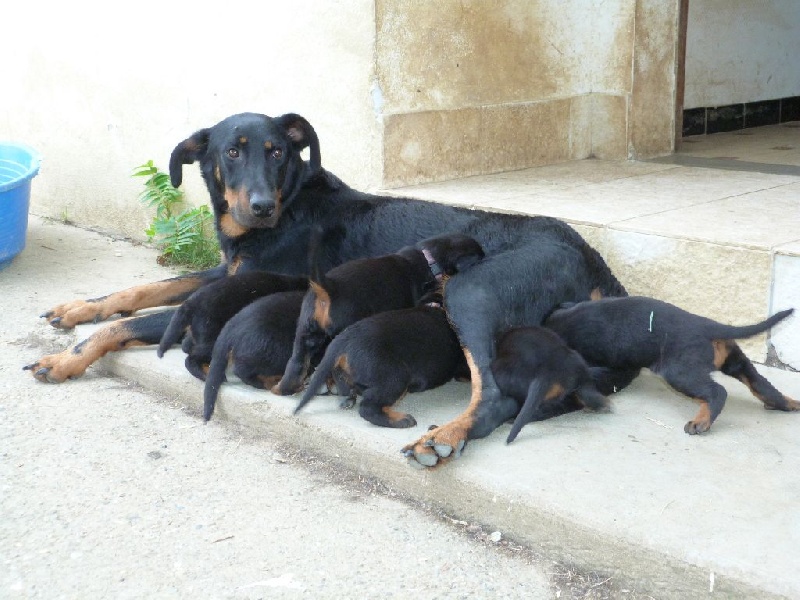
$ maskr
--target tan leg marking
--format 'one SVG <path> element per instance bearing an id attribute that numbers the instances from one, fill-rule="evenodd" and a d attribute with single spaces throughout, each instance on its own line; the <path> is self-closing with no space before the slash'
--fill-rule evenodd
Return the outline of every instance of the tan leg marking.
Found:
<path id="1" fill-rule="evenodd" d="M 313 318 L 322 329 L 326 330 L 330 328 L 331 324 L 330 310 L 331 300 L 327 290 L 317 283 L 312 281 L 309 286 L 313 291 L 315 295 L 315 301 Z"/>
<path id="2" fill-rule="evenodd" d="M 259 375 L 258 378 L 261 382 L 265 390 L 270 390 L 274 386 L 280 381 L 281 377 L 280 375 L 269 376 Z"/>
<path id="3" fill-rule="evenodd" d="M 707 402 L 703 400 L 700 400 L 700 407 L 693 420 L 687 423 L 684 428 L 685 433 L 696 434 L 705 432 L 709 430 L 711 426 L 711 414 L 709 406 Z"/>
<path id="4" fill-rule="evenodd" d="M 718 371 L 725 362 L 730 354 L 731 349 L 728 340 L 713 340 L 712 343 L 714 354 L 713 364 Z"/>
<path id="5" fill-rule="evenodd" d="M 90 365 L 109 352 L 117 351 L 136 346 L 147 345 L 142 341 L 129 339 L 131 334 L 126 323 L 131 319 L 122 319 L 104 327 L 79 343 L 59 353 L 45 356 L 35 363 L 26 366 L 25 369 L 33 371 L 33 375 L 38 381 L 53 383 L 60 383 L 66 380 L 82 375 Z"/>
<path id="6" fill-rule="evenodd" d="M 127 315 L 145 308 L 179 304 L 183 296 L 199 288 L 203 283 L 202 279 L 191 277 L 173 279 L 137 286 L 99 298 L 90 300 L 78 300 L 58 305 L 43 315 L 56 327 L 66 329 L 72 328 L 76 325 L 89 322 L 98 322 L 118 313 Z"/>

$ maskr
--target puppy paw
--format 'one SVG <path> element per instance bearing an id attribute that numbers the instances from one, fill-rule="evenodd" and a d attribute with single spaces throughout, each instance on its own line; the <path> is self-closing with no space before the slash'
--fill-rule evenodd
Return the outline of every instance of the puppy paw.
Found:
<path id="1" fill-rule="evenodd" d="M 690 435 L 694 435 L 706 432 L 710 429 L 711 425 L 710 421 L 704 420 L 694 420 L 687 422 L 684 428 L 685 433 Z"/>

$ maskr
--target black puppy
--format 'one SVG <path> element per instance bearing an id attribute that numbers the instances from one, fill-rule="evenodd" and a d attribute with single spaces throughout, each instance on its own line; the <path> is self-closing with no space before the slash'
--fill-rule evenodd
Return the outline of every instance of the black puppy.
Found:
<path id="1" fill-rule="evenodd" d="M 437 289 L 443 279 L 482 260 L 484 256 L 481 246 L 471 237 L 461 234 L 450 234 L 424 240 L 413 246 L 404 247 L 396 253 L 373 258 L 350 261 L 332 269 L 325 274 L 315 267 L 319 261 L 312 258 L 312 273 L 309 290 L 305 297 L 298 322 L 292 355 L 282 379 L 272 390 L 275 394 L 286 395 L 299 391 L 308 372 L 309 358 L 313 353 L 323 351 L 328 341 L 350 325 L 366 317 L 385 311 L 414 307 L 424 295 Z M 312 257 L 315 252 L 316 243 L 312 243 Z"/>
<path id="2" fill-rule="evenodd" d="M 303 291 L 291 291 L 272 294 L 258 299 L 246 306 L 225 324 L 214 345 L 204 389 L 204 418 L 207 422 L 213 413 L 217 397 L 229 363 L 233 363 L 233 372 L 245 383 L 254 387 L 268 389 L 279 380 L 291 355 L 296 325 L 304 295 Z"/>
<path id="3" fill-rule="evenodd" d="M 208 284 L 194 292 L 174 313 L 165 332 L 161 338 L 157 351 L 159 358 L 183 337 L 183 350 L 188 355 L 185 360 L 186 368 L 198 379 L 205 380 L 206 371 L 211 360 L 213 346 L 224 325 L 243 308 L 255 300 L 273 293 L 299 290 L 304 292 L 308 287 L 308 280 L 304 277 L 282 275 L 259 271 L 253 271 L 236 274 Z"/>
<path id="4" fill-rule="evenodd" d="M 800 411 L 800 403 L 783 395 L 756 371 L 734 340 L 750 337 L 765 331 L 792 314 L 793 309 L 782 311 L 757 324 L 746 326 L 729 326 L 688 312 L 666 302 L 644 297 L 625 297 L 582 302 L 566 308 L 557 309 L 545 322 L 545 326 L 553 330 L 572 348 L 579 352 L 590 365 L 606 368 L 638 369 L 646 367 L 663 378 L 674 389 L 701 402 L 700 411 L 683 427 L 687 434 L 697 434 L 707 431 L 723 409 L 727 395 L 726 390 L 709 376 L 711 372 L 719 369 L 745 383 L 767 408 L 788 411 Z"/>
<path id="5" fill-rule="evenodd" d="M 332 376 L 340 394 L 349 397 L 340 404 L 348 408 L 354 406 L 357 394 L 363 396 L 358 412 L 364 419 L 376 425 L 395 428 L 413 427 L 417 423 L 413 416 L 393 410 L 392 406 L 408 392 L 419 392 L 437 387 L 456 377 L 468 377 L 469 373 L 458 339 L 449 324 L 438 294 L 432 294 L 423 298 L 417 307 L 379 313 L 356 322 L 346 328 L 332 340 L 311 379 L 300 402 L 295 409 L 295 415 L 311 400 L 326 381 Z"/>
<path id="6" fill-rule="evenodd" d="M 512 329 L 503 334 L 497 344 L 496 356 L 491 365 L 492 373 L 501 392 L 517 401 L 520 408 L 506 442 L 511 444 L 524 425 L 532 421 L 542 420 L 584 407 L 596 410 L 607 409 L 609 400 L 597 390 L 588 366 L 580 354 L 569 348 L 560 337 L 550 330 L 540 327 L 522 327 Z"/>

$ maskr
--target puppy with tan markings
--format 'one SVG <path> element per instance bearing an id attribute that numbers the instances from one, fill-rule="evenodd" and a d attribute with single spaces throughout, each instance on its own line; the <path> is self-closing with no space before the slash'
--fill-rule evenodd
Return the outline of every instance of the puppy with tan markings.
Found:
<path id="1" fill-rule="evenodd" d="M 304 295 L 302 290 L 276 293 L 260 298 L 246 306 L 225 324 L 214 345 L 204 389 L 204 418 L 207 422 L 212 416 L 221 385 L 225 381 L 226 368 L 232 363 L 234 374 L 247 384 L 260 389 L 268 389 L 279 380 L 291 355 L 295 329 Z"/>
<path id="2" fill-rule="evenodd" d="M 301 389 L 309 368 L 309 357 L 314 353 L 323 351 L 328 342 L 348 326 L 364 318 L 381 312 L 414 307 L 424 295 L 438 289 L 443 279 L 482 260 L 485 254 L 476 240 L 463 234 L 450 234 L 434 237 L 404 248 L 393 254 L 347 262 L 323 274 L 317 266 L 320 262 L 315 257 L 322 245 L 319 238 L 311 243 L 312 269 L 310 288 L 305 297 L 298 322 L 292 355 L 282 379 L 271 391 L 279 395 L 289 395 Z"/>
<path id="3" fill-rule="evenodd" d="M 363 397 L 358 412 L 364 419 L 378 426 L 398 428 L 405 428 L 417 425 L 413 416 L 393 410 L 392 406 L 409 392 L 420 392 L 441 386 L 455 377 L 469 377 L 469 371 L 457 337 L 448 322 L 438 293 L 424 297 L 417 307 L 379 313 L 358 321 L 347 327 L 333 339 L 309 382 L 302 399 L 295 410 L 295 415 L 314 397 L 331 376 L 335 381 L 339 394 L 347 397 L 340 405 L 346 408 L 353 407 L 359 394 Z"/>
<path id="4" fill-rule="evenodd" d="M 183 337 L 183 350 L 188 355 L 185 360 L 186 368 L 198 379 L 204 380 L 215 341 L 226 323 L 245 306 L 260 298 L 277 292 L 296 291 L 305 291 L 308 287 L 307 278 L 260 271 L 253 271 L 235 274 L 208 284 L 194 292 L 174 313 L 162 337 L 156 353 L 160 357 Z"/>
<path id="5" fill-rule="evenodd" d="M 552 331 L 541 327 L 522 327 L 512 329 L 503 334 L 497 343 L 496 356 L 491 365 L 492 373 L 501 392 L 517 401 L 520 407 L 506 442 L 511 443 L 517 436 L 524 425 L 532 421 L 542 420 L 585 407 L 596 410 L 608 409 L 608 399 L 598 391 L 587 364 L 579 354 L 567 346 L 559 336 Z"/>
<path id="6" fill-rule="evenodd" d="M 582 302 L 555 310 L 545 321 L 545 326 L 554 331 L 592 366 L 613 369 L 630 369 L 647 368 L 659 375 L 675 390 L 699 401 L 700 409 L 694 419 L 686 423 L 684 429 L 689 435 L 707 432 L 724 407 L 727 395 L 725 388 L 711 379 L 710 372 L 718 370 L 743 382 L 767 408 L 785 411 L 800 411 L 800 402 L 784 396 L 765 378 L 757 372 L 735 341 L 763 333 L 793 313 L 793 309 L 784 310 L 757 324 L 745 326 L 726 325 L 688 312 L 666 302 L 644 297 L 624 297 Z"/>

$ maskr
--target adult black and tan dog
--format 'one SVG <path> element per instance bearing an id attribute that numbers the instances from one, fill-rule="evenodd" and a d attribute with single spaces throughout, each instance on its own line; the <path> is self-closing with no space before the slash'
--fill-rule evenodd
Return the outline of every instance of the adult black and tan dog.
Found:
<path id="1" fill-rule="evenodd" d="M 199 163 L 211 200 L 225 262 L 215 269 L 137 287 L 90 300 L 79 300 L 60 305 L 42 315 L 55 327 L 68 328 L 117 314 L 126 315 L 147 307 L 179 304 L 200 286 L 242 270 L 257 269 L 293 275 L 307 274 L 307 252 L 311 227 L 320 226 L 326 230 L 325 260 L 328 268 L 353 259 L 386 254 L 442 233 L 459 232 L 472 236 L 482 245 L 489 258 L 447 283 L 445 305 L 465 350 L 472 373 L 472 398 L 465 412 L 449 423 L 433 429 L 404 449 L 409 458 L 430 466 L 458 455 L 467 440 L 485 436 L 517 413 L 517 403 L 500 395 L 490 370 L 496 333 L 518 325 L 537 325 L 559 303 L 586 300 L 594 289 L 604 296 L 627 295 L 600 255 L 569 226 L 558 219 L 489 213 L 410 199 L 382 197 L 357 192 L 321 168 L 319 142 L 312 126 L 295 113 L 275 118 L 249 113 L 232 116 L 209 128 L 200 130 L 176 146 L 169 161 L 172 184 L 181 185 L 183 164 Z M 115 321 L 64 352 L 43 357 L 27 367 L 39 381 L 58 382 L 81 375 L 91 363 L 108 352 L 136 345 L 158 343 L 172 315 L 170 311 Z M 605 384 L 622 389 L 636 374 L 622 371 L 619 378 L 611 372 Z M 299 153 L 309 147 L 310 157 L 306 163 Z"/>
<path id="2" fill-rule="evenodd" d="M 784 396 L 756 371 L 735 341 L 761 334 L 792 314 L 793 309 L 784 310 L 757 324 L 742 326 L 725 325 L 656 299 L 636 296 L 583 302 L 556 310 L 545 320 L 545 326 L 553 331 L 592 365 L 613 368 L 647 368 L 663 378 L 672 388 L 701 402 L 696 416 L 685 424 L 684 431 L 690 435 L 707 432 L 724 407 L 727 395 L 725 388 L 710 377 L 711 371 L 720 370 L 745 382 L 766 408 L 785 411 L 800 411 L 800 402 Z"/>

